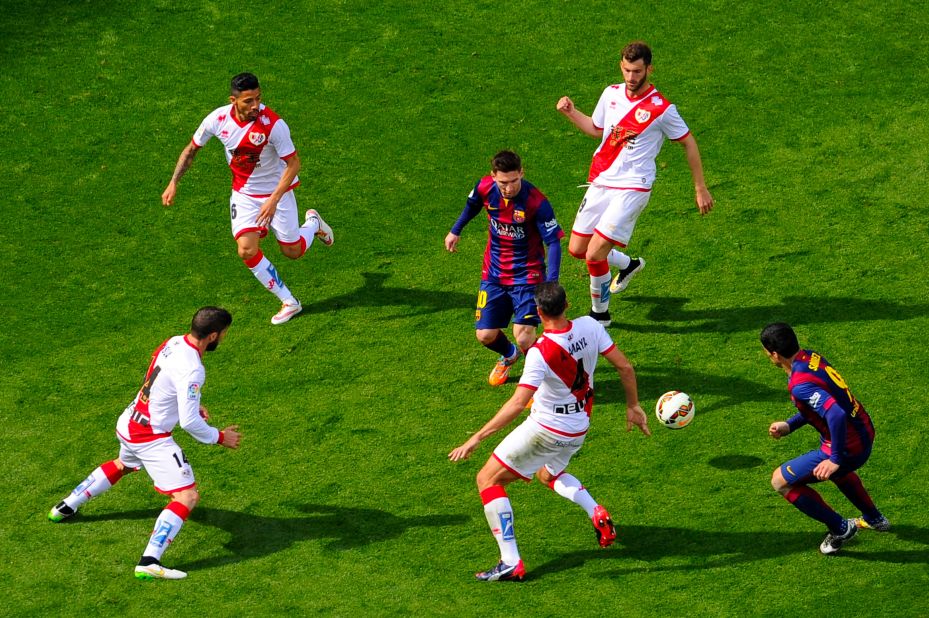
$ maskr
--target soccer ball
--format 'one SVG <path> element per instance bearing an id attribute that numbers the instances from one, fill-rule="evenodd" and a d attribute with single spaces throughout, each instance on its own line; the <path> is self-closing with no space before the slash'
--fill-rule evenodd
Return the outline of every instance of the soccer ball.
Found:
<path id="1" fill-rule="evenodd" d="M 656 416 L 661 423 L 666 427 L 670 429 L 680 429 L 688 425 L 693 419 L 695 412 L 695 406 L 688 394 L 678 391 L 669 391 L 661 396 L 656 405 Z"/>

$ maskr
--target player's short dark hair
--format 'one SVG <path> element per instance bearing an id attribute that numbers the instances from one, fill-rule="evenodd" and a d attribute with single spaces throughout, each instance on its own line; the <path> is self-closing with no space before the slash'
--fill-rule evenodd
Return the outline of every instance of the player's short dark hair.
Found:
<path id="1" fill-rule="evenodd" d="M 798 352 L 800 348 L 797 337 L 791 326 L 783 322 L 767 324 L 761 332 L 760 339 L 762 344 L 768 352 L 775 352 L 784 358 L 789 358 L 793 356 Z"/>
<path id="2" fill-rule="evenodd" d="M 557 282 L 544 282 L 536 286 L 534 296 L 538 310 L 550 317 L 557 317 L 563 314 L 567 308 L 567 299 L 565 289 Z"/>
<path id="3" fill-rule="evenodd" d="M 507 172 L 522 171 L 522 164 L 519 155 L 512 151 L 508 150 L 504 150 L 497 153 L 492 160 L 492 172 Z"/>
<path id="4" fill-rule="evenodd" d="M 258 79 L 254 74 L 247 72 L 243 72 L 233 77 L 231 81 L 230 90 L 231 95 L 236 96 L 244 91 L 259 89 L 260 87 Z"/>
<path id="5" fill-rule="evenodd" d="M 203 307 L 196 312 L 192 320 L 190 333 L 199 339 L 201 339 L 213 333 L 220 333 L 229 327 L 233 320 L 232 316 L 227 310 L 217 307 Z"/>
<path id="6" fill-rule="evenodd" d="M 643 41 L 633 41 L 625 46 L 621 53 L 621 57 L 630 63 L 640 60 L 644 61 L 645 66 L 650 66 L 652 62 L 652 52 L 649 46 Z"/>

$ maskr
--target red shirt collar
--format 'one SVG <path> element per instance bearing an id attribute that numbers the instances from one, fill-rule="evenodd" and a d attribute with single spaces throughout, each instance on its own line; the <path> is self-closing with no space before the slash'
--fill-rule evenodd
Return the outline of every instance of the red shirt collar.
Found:
<path id="1" fill-rule="evenodd" d="M 638 96 L 634 97 L 629 96 L 628 89 L 624 87 L 624 93 L 628 101 L 637 101 L 642 99 L 649 95 L 655 91 L 655 86 L 650 84 L 649 88 L 642 94 Z"/>
<path id="2" fill-rule="evenodd" d="M 202 357 L 202 353 L 197 345 L 196 345 L 190 341 L 189 337 L 190 336 L 185 334 L 183 338 L 184 342 L 191 347 L 197 351 L 198 355 L 198 356 Z"/>
<path id="3" fill-rule="evenodd" d="M 569 332 L 573 327 L 573 323 L 570 319 L 568 322 L 568 327 L 564 329 L 559 330 L 555 329 L 549 330 L 548 329 L 544 330 L 545 333 L 558 334 Z"/>

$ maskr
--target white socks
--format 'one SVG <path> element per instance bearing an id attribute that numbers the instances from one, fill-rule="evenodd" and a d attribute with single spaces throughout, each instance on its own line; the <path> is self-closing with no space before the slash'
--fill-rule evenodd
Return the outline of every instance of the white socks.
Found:
<path id="1" fill-rule="evenodd" d="M 245 264 L 264 287 L 275 295 L 284 303 L 296 303 L 294 297 L 281 279 L 273 265 L 260 250 L 251 260 L 244 260 Z"/>
<path id="2" fill-rule="evenodd" d="M 587 513 L 588 517 L 593 517 L 593 513 L 597 503 L 577 478 L 567 473 L 561 473 L 549 486 L 559 495 L 581 506 Z"/>
<path id="3" fill-rule="evenodd" d="M 617 267 L 620 271 L 626 268 L 630 265 L 631 259 L 628 255 L 616 249 L 612 249 L 606 258 L 611 267 Z"/>
<path id="4" fill-rule="evenodd" d="M 515 538 L 515 533 L 513 525 L 513 514 L 510 502 L 503 486 L 495 485 L 486 489 L 480 493 L 487 521 L 493 535 L 499 546 L 502 562 L 513 567 L 519 563 L 520 558 Z"/>
<path id="5" fill-rule="evenodd" d="M 154 529 L 147 545 L 143 553 L 143 557 L 150 557 L 160 562 L 161 557 L 167 547 L 173 540 L 180 530 L 190 512 L 188 508 L 179 502 L 174 501 L 168 504 L 156 520 Z"/>

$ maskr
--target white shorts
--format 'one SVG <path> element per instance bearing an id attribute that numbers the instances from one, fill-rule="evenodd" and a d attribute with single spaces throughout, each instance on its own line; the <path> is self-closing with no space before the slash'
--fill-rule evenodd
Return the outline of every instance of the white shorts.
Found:
<path id="1" fill-rule="evenodd" d="M 572 229 L 572 234 L 584 237 L 589 237 L 596 233 L 619 247 L 626 247 L 630 240 L 638 217 L 648 203 L 650 196 L 650 190 L 604 188 L 597 185 L 591 185 L 587 190 L 579 208 Z"/>
<path id="2" fill-rule="evenodd" d="M 556 476 L 562 473 L 568 465 L 572 457 L 583 445 L 586 435 L 568 437 L 555 434 L 545 429 L 532 418 L 528 418 L 505 437 L 493 452 L 493 457 L 506 468 L 526 480 L 530 480 L 537 471 L 544 466 L 549 473 Z"/>
<path id="3" fill-rule="evenodd" d="M 120 443 L 119 459 L 125 466 L 135 469 L 144 468 L 153 481 L 156 490 L 164 494 L 169 494 L 195 486 L 195 479 L 193 471 L 182 450 L 172 437 L 168 437 L 144 443 L 129 443 L 117 435 Z"/>
<path id="4" fill-rule="evenodd" d="M 230 216 L 232 233 L 235 239 L 248 232 L 258 232 L 261 239 L 267 235 L 267 228 L 258 226 L 256 219 L 262 205 L 267 198 L 252 197 L 233 190 L 230 200 Z M 299 231 L 300 225 L 296 200 L 292 190 L 282 196 L 271 222 L 271 227 L 278 242 L 287 245 L 299 243 L 301 239 Z"/>

